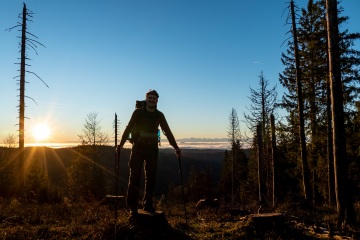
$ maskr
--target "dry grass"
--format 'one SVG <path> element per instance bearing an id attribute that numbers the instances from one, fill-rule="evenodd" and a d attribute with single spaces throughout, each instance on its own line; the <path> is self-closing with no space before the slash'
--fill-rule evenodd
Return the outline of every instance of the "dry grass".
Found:
<path id="1" fill-rule="evenodd" d="M 8 204 L 1 204 L 0 213 L 0 233 L 0 239 L 109 239 L 113 233 L 114 219 L 114 215 L 106 206 L 102 206 L 97 203 L 73 204 L 66 202 L 51 205 L 27 204 L 20 204 L 17 200 L 13 200 Z M 119 227 L 125 224 L 125 217 L 119 212 L 119 221 Z"/>
<path id="2" fill-rule="evenodd" d="M 8 202 L 4 202 L 0 203 L 0 239 L 14 239 L 18 240 L 27 239 L 115 239 L 114 216 L 114 208 L 111 206 L 102 205 L 98 202 L 82 203 L 73 203 L 66 199 L 61 203 L 51 205 L 30 203 L 23 204 L 15 199 Z M 205 209 L 197 212 L 192 204 L 187 205 L 187 213 L 188 221 L 186 225 L 183 205 L 179 204 L 175 206 L 174 205 L 162 204 L 158 209 L 164 209 L 165 215 L 169 223 L 175 231 L 178 231 L 178 237 L 172 235 L 171 239 L 259 239 L 260 236 L 250 216 L 233 216 L 228 213 L 223 211 L 217 212 L 211 209 Z M 278 228 L 271 228 L 262 234 L 263 239 L 329 239 L 328 234 L 318 233 L 313 228 L 302 221 L 301 224 L 293 219 L 288 219 L 287 223 Z M 128 214 L 126 208 L 119 208 L 117 220 L 117 233 L 118 239 L 130 239 L 131 228 L 128 224 Z M 170 239 L 165 237 L 162 239 Z"/>

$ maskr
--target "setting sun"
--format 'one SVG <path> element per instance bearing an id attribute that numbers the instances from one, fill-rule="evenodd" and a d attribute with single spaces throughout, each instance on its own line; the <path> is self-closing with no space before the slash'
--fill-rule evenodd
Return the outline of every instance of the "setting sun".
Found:
<path id="1" fill-rule="evenodd" d="M 36 141 L 40 141 L 44 140 L 48 138 L 50 134 L 50 130 L 48 126 L 44 124 L 39 124 L 34 127 L 32 132 L 34 137 Z"/>

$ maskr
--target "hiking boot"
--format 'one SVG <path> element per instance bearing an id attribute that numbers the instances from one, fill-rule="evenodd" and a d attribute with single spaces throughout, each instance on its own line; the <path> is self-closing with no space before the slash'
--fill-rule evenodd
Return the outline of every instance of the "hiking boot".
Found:
<path id="1" fill-rule="evenodd" d="M 138 217 L 138 212 L 136 211 L 130 211 L 130 214 L 128 220 L 130 224 L 131 225 L 135 225 L 137 221 Z"/>

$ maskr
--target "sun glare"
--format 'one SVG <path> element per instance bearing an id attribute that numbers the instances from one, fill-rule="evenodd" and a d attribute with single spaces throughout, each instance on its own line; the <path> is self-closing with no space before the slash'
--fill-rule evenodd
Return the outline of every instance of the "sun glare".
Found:
<path id="1" fill-rule="evenodd" d="M 33 137 L 34 137 L 36 141 L 41 141 L 45 140 L 49 137 L 50 133 L 50 130 L 48 126 L 44 124 L 38 124 L 40 125 L 36 125 L 33 129 Z"/>

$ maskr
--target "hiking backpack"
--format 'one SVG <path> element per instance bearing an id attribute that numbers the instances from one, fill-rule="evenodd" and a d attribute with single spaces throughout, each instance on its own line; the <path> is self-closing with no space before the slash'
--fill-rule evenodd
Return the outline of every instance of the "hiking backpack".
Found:
<path id="1" fill-rule="evenodd" d="M 137 127 L 135 126 L 129 134 L 128 139 L 131 144 L 135 144 L 134 143 L 139 137 L 139 133 Z M 146 100 L 136 100 L 135 109 L 141 109 L 143 111 L 147 110 L 146 109 Z M 161 141 L 160 131 L 158 128 L 157 133 L 158 143 L 160 147 L 161 144 L 160 139 Z"/>

